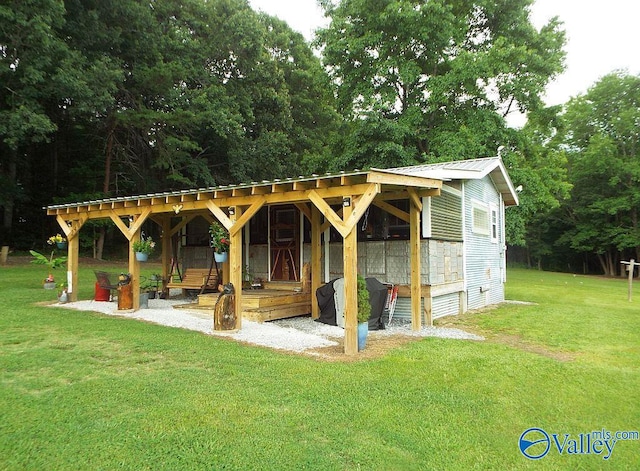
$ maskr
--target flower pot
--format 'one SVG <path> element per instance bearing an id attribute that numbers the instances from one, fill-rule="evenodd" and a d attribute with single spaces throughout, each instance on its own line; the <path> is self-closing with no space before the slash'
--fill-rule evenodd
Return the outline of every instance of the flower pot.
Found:
<path id="1" fill-rule="evenodd" d="M 67 242 L 57 242 L 56 244 L 57 248 L 63 250 L 67 248 Z"/>
<path id="2" fill-rule="evenodd" d="M 44 282 L 44 289 L 56 289 L 56 283 L 54 282 Z"/>
<path id="3" fill-rule="evenodd" d="M 216 262 L 219 263 L 224 263 L 228 261 L 228 252 L 219 253 L 215 252 L 214 253 L 214 257 Z"/>
<path id="4" fill-rule="evenodd" d="M 358 351 L 360 351 L 364 349 L 366 344 L 366 341 L 368 333 L 368 322 L 358 323 Z"/>
<path id="5" fill-rule="evenodd" d="M 139 303 L 139 308 L 142 309 L 146 309 L 148 308 L 149 294 L 148 292 L 142 292 L 141 294 L 140 292 Z"/>
<path id="6" fill-rule="evenodd" d="M 148 259 L 148 254 L 141 252 L 137 252 L 135 253 L 136 257 L 136 260 L 142 262 L 146 262 Z"/>

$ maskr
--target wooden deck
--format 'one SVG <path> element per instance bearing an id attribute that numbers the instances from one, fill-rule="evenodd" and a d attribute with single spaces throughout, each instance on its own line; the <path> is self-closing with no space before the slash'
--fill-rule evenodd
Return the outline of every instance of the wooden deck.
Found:
<path id="1" fill-rule="evenodd" d="M 262 322 L 308 314 L 311 314 L 311 293 L 295 292 L 292 286 L 282 285 L 271 285 L 265 289 L 249 290 L 243 290 L 242 301 L 242 315 L 244 319 L 253 321 Z M 192 309 L 204 309 L 213 311 L 219 296 L 219 293 L 208 293 L 199 295 L 196 303 L 184 307 Z"/>

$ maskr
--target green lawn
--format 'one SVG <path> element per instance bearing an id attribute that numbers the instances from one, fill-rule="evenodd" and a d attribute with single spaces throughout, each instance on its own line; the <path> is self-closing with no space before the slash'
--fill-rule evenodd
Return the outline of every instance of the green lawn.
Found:
<path id="1" fill-rule="evenodd" d="M 640 469 L 640 441 L 618 441 L 608 461 L 597 455 L 562 455 L 553 449 L 539 461 L 530 461 L 519 452 L 518 439 L 524 430 L 537 426 L 551 433 L 578 435 L 596 430 L 640 430 L 640 284 L 633 304 L 626 301 L 626 281 L 519 270 L 509 271 L 508 298 L 537 303 L 533 305 L 510 305 L 441 322 L 483 333 L 489 340 L 481 342 L 429 338 L 404 345 L 380 359 L 346 363 L 323 362 L 191 332 L 90 313 L 44 307 L 35 302 L 55 299 L 55 293 L 41 289 L 42 267 L 25 265 L 0 268 L 0 469 L 117 469 L 360 470 L 493 469 Z M 86 299 L 93 295 L 93 284 L 85 281 L 79 294 Z M 89 268 L 81 269 L 81 280 L 93 280 Z"/>

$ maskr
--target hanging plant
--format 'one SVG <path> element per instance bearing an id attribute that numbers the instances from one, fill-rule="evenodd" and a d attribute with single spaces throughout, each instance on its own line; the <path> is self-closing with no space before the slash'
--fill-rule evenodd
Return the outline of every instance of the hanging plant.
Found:
<path id="1" fill-rule="evenodd" d="M 152 253 L 155 247 L 155 243 L 150 236 L 146 238 L 143 236 L 140 240 L 133 243 L 133 251 L 139 253 L 147 254 L 148 255 Z"/>
<path id="2" fill-rule="evenodd" d="M 219 254 L 228 252 L 230 243 L 229 236 L 229 232 L 221 224 L 217 222 L 213 222 L 209 227 L 210 239 L 210 246 L 214 249 L 215 253 L 219 253 Z"/>

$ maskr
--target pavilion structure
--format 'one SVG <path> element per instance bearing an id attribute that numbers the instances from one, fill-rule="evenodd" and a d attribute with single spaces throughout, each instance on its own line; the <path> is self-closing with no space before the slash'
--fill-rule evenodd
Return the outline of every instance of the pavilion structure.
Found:
<path id="1" fill-rule="evenodd" d="M 421 329 L 423 314 L 421 310 L 421 278 L 420 253 L 422 197 L 439 195 L 443 181 L 403 173 L 401 169 L 391 170 L 371 169 L 234 185 L 105 199 L 47 206 L 47 215 L 55 216 L 68 241 L 68 290 L 72 301 L 78 300 L 79 232 L 87 221 L 97 219 L 111 219 L 129 242 L 129 271 L 132 276 L 133 308 L 138 310 L 140 299 L 140 265 L 133 252 L 133 244 L 141 239 L 141 228 L 149 219 L 161 227 L 161 247 L 162 279 L 167 280 L 171 264 L 170 257 L 171 237 L 197 216 L 204 216 L 208 221 L 218 220 L 230 233 L 229 261 L 224 278 L 236 287 L 236 306 L 242 306 L 243 228 L 264 205 L 295 205 L 311 223 L 311 281 L 313 318 L 318 317 L 318 307 L 313 296 L 322 283 L 322 251 L 321 234 L 331 225 L 343 238 L 343 251 L 345 302 L 345 354 L 357 353 L 357 224 L 371 204 L 375 205 L 410 224 L 411 306 L 413 329 Z M 403 211 L 387 201 L 409 199 L 409 212 Z M 238 316 L 237 328 L 241 328 L 241 316 Z"/>

